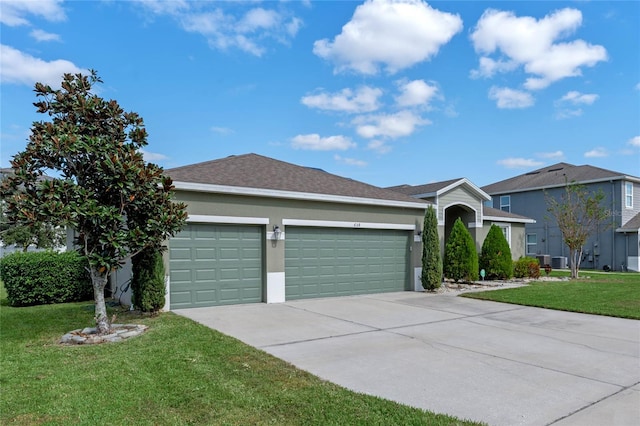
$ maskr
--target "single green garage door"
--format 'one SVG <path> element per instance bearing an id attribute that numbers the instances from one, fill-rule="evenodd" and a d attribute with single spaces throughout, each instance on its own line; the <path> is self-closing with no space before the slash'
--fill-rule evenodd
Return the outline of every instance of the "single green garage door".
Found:
<path id="1" fill-rule="evenodd" d="M 263 230 L 260 226 L 205 224 L 189 224 L 176 236 L 170 239 L 170 308 L 174 309 L 257 302 L 262 302 L 262 262 Z"/>
<path id="2" fill-rule="evenodd" d="M 287 300 L 309 298 L 375 293 L 407 290 L 408 280 L 409 231 L 403 231 L 366 229 L 299 227 L 287 226 L 285 234 L 285 296 Z"/>

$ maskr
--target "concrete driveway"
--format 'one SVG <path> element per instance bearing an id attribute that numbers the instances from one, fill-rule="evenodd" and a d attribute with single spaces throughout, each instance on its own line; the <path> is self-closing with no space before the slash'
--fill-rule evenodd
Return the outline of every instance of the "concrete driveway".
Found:
<path id="1" fill-rule="evenodd" d="M 401 292 L 372 295 L 295 301 L 279 304 L 257 304 L 178 310 L 176 312 L 272 354 L 322 378 L 356 391 L 374 395 L 432 411 L 484 422 L 493 425 L 640 425 L 640 321 L 572 313 L 460 298 L 448 294 L 432 295 L 424 293 Z"/>

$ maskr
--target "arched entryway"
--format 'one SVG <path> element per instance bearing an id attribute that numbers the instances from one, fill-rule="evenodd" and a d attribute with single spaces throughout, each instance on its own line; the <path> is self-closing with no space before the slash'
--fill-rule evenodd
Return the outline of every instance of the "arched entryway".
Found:
<path id="1" fill-rule="evenodd" d="M 444 241 L 444 245 L 448 239 L 456 219 L 460 218 L 469 231 L 475 243 L 476 240 L 476 211 L 464 204 L 455 204 L 445 208 L 444 213 L 445 218 Z"/>

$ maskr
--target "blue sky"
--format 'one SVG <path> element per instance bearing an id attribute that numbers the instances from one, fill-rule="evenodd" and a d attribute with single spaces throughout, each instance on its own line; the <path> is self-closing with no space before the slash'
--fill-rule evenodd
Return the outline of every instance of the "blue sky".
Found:
<path id="1" fill-rule="evenodd" d="M 96 69 L 104 82 L 98 89 L 100 96 L 117 100 L 125 110 L 138 112 L 144 119 L 149 135 L 146 158 L 167 168 L 252 152 L 380 186 L 427 183 L 466 176 L 479 187 L 561 161 L 578 165 L 587 164 L 639 176 L 640 167 L 640 2 L 449 1 L 427 3 L 419 0 L 350 2 L 346 1 L 193 2 L 181 1 L 1 1 L 0 8 L 1 167 L 8 167 L 10 158 L 25 147 L 32 121 L 47 118 L 35 113 L 33 87 L 36 81 L 59 84 L 62 73 Z"/>

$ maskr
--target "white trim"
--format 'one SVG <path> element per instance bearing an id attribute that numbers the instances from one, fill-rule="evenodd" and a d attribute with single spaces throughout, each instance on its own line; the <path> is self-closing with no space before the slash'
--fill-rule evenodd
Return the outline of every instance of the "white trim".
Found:
<path id="1" fill-rule="evenodd" d="M 269 218 L 248 217 L 226 216 L 204 215 L 188 215 L 187 222 L 192 223 L 215 223 L 238 224 L 242 224 L 265 225 L 269 224 Z"/>
<path id="2" fill-rule="evenodd" d="M 422 241 L 422 236 L 420 235 L 414 235 L 414 242 L 417 243 L 421 243 Z"/>
<path id="3" fill-rule="evenodd" d="M 170 275 L 165 275 L 165 304 L 163 308 L 164 311 L 170 311 L 170 293 Z"/>
<path id="4" fill-rule="evenodd" d="M 475 222 L 468 223 L 467 226 L 469 228 L 482 228 L 482 213 L 479 214 L 475 208 L 469 204 L 464 202 L 454 202 L 447 205 L 442 209 L 445 222 L 446 224 L 446 209 L 455 206 L 466 206 L 474 212 L 474 216 Z M 478 222 L 478 216 L 480 216 L 480 220 Z M 480 205 L 482 209 L 482 204 L 480 204 Z"/>
<path id="5" fill-rule="evenodd" d="M 415 225 L 406 224 L 386 223 L 355 222 L 351 221 L 335 221 L 317 220 L 295 219 L 283 219 L 282 223 L 285 226 L 295 226 L 318 227 L 341 228 L 353 228 L 376 229 L 403 230 L 412 231 L 416 229 Z"/>
<path id="6" fill-rule="evenodd" d="M 474 184 L 466 178 L 463 178 L 451 184 L 446 187 L 439 190 L 436 193 L 438 196 L 447 192 L 463 184 L 466 184 L 471 187 L 472 191 L 477 193 L 482 198 L 486 201 L 488 201 L 492 199 L 490 195 Z"/>
<path id="7" fill-rule="evenodd" d="M 173 182 L 174 188 L 178 190 L 201 192 L 230 194 L 277 198 L 340 203 L 350 204 L 383 206 L 412 208 L 424 210 L 428 207 L 429 203 L 364 198 L 338 195 L 310 193 L 267 189 L 242 187 L 186 182 Z"/>
<path id="8" fill-rule="evenodd" d="M 266 295 L 266 303 L 281 303 L 285 302 L 285 272 L 267 272 Z"/>
<path id="9" fill-rule="evenodd" d="M 536 223 L 536 220 L 532 219 L 518 218 L 513 218 L 505 217 L 493 216 L 485 215 L 487 216 L 483 216 L 483 219 L 487 221 L 503 222 L 514 223 Z"/>

